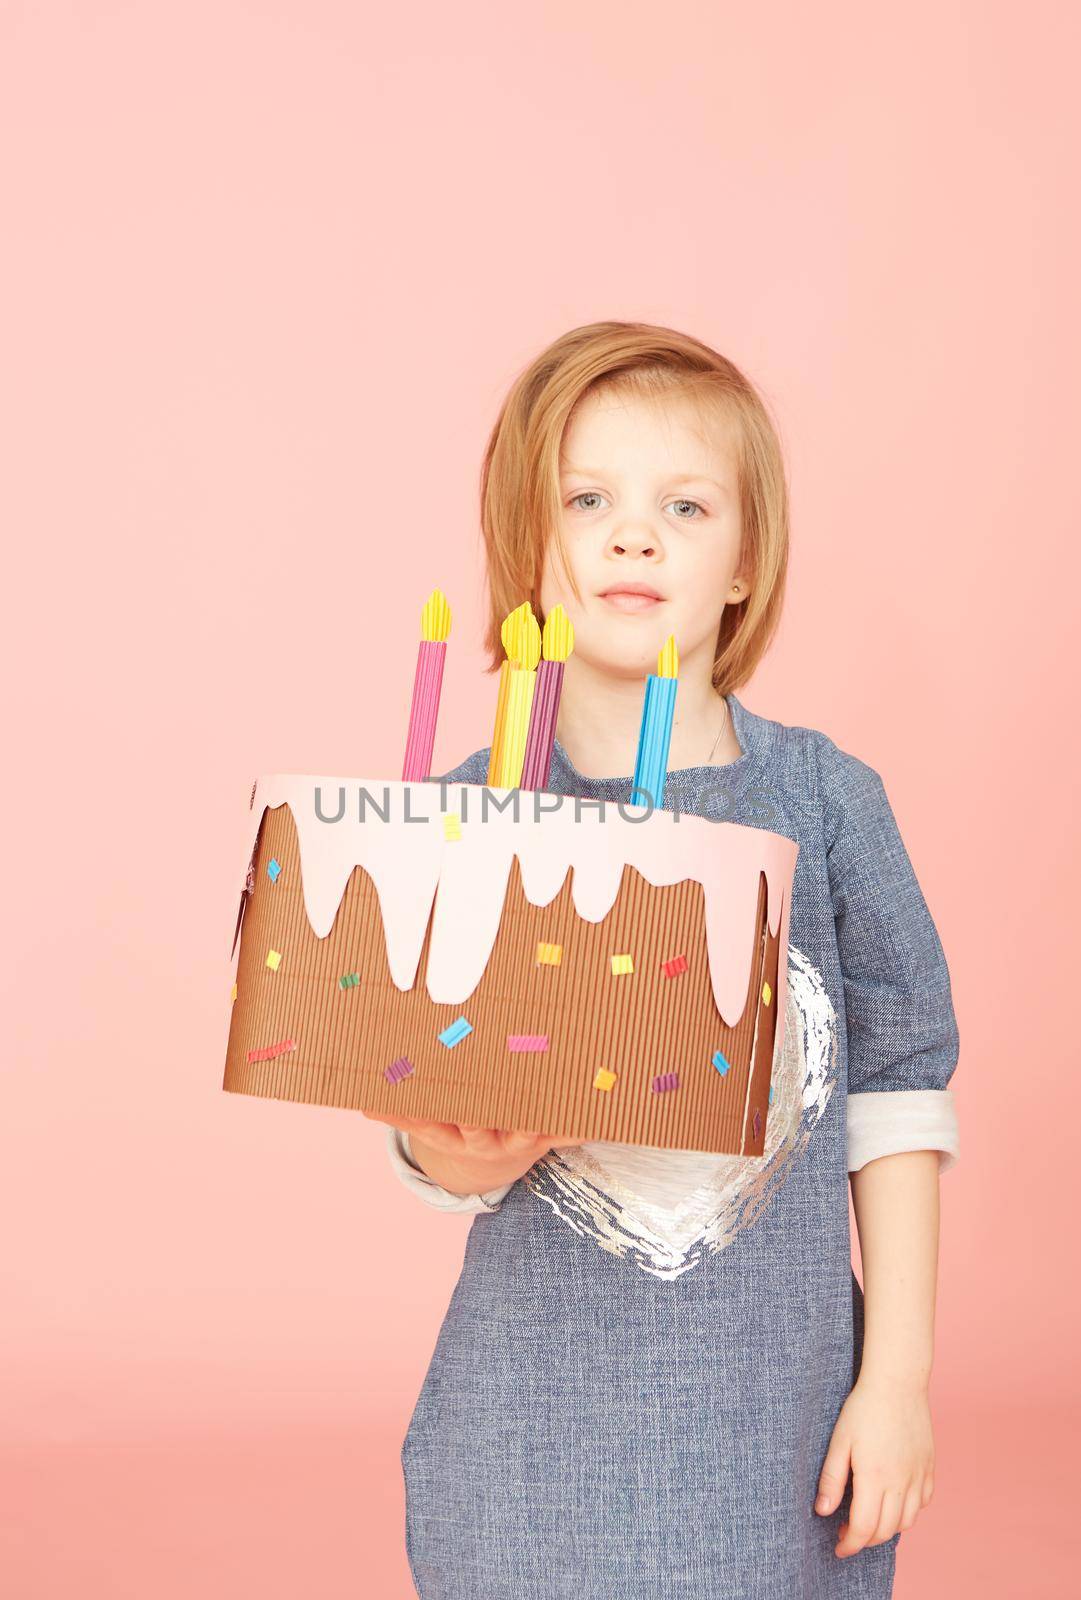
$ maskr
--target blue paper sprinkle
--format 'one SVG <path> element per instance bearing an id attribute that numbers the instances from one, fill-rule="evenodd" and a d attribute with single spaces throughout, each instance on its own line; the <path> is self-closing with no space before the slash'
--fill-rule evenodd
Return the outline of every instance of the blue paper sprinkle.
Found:
<path id="1" fill-rule="evenodd" d="M 730 1068 L 730 1064 L 719 1049 L 715 1053 L 712 1059 L 712 1063 L 723 1076 L 727 1073 Z"/>
<path id="2" fill-rule="evenodd" d="M 463 1014 L 448 1026 L 438 1035 L 439 1040 L 447 1047 L 452 1047 L 467 1035 L 473 1031 L 472 1026 Z"/>
<path id="3" fill-rule="evenodd" d="M 267 872 L 272 882 L 275 882 L 281 873 L 282 869 L 277 860 L 272 858 L 267 867 Z"/>

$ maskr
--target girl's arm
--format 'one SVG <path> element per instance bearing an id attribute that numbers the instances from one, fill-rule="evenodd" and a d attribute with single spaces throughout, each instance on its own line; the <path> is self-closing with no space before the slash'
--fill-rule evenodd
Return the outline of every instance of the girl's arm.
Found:
<path id="1" fill-rule="evenodd" d="M 863 1259 L 862 1320 L 862 1355 L 855 1384 L 839 1414 L 821 1472 L 815 1510 L 830 1515 L 840 1506 L 851 1473 L 853 1498 L 834 1550 L 839 1557 L 890 1539 L 911 1525 L 932 1493 L 934 1452 L 928 1396 L 933 1344 L 939 1217 L 939 1178 L 959 1157 L 958 1129 L 950 1082 L 959 1054 L 959 1036 L 945 954 L 878 773 L 822 736 L 819 749 L 830 882 L 842 979 L 846 1030 L 848 1165 Z"/>
<path id="2" fill-rule="evenodd" d="M 834 1552 L 841 1558 L 909 1528 L 932 1497 L 934 1484 L 934 1444 L 928 1393 L 932 1365 L 939 1228 L 939 1152 L 932 1149 L 891 1154 L 872 1160 L 850 1176 L 863 1264 L 864 1322 L 863 1354 L 858 1378 L 840 1413 L 819 1479 L 816 1511 L 827 1514 L 839 1505 L 851 1470 L 854 1485 L 851 1506 Z"/>
<path id="3" fill-rule="evenodd" d="M 891 1383 L 923 1394 L 928 1388 L 933 1360 L 934 1326 L 938 1260 L 940 1203 L 938 1151 L 920 1150 L 879 1157 L 850 1175 L 863 1269 L 864 1313 L 864 1345 L 859 1381 Z"/>

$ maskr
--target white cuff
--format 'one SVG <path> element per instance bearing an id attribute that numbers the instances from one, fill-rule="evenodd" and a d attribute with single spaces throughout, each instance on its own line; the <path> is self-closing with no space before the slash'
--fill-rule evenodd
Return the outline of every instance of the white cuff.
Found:
<path id="1" fill-rule="evenodd" d="M 908 1090 L 850 1093 L 847 1098 L 848 1171 L 854 1171 L 879 1156 L 917 1149 L 937 1149 L 940 1154 L 940 1175 L 955 1165 L 959 1154 L 959 1129 L 952 1089 L 938 1090 Z"/>
<path id="2" fill-rule="evenodd" d="M 481 1194 L 458 1195 L 440 1186 L 421 1169 L 413 1159 L 408 1133 L 393 1125 L 387 1124 L 387 1144 L 392 1167 L 403 1184 L 433 1208 L 448 1212 L 469 1213 L 498 1210 L 502 1201 L 513 1186 L 513 1182 Z"/>

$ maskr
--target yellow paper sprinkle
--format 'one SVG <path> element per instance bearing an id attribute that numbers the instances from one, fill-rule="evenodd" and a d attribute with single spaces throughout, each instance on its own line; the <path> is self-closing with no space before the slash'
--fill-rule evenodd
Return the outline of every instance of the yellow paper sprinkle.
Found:
<path id="1" fill-rule="evenodd" d="M 268 951 L 266 959 L 266 966 L 272 970 L 276 971 L 279 967 L 282 959 L 281 953 L 272 949 Z"/>
<path id="2" fill-rule="evenodd" d="M 231 993 L 231 998 L 234 1002 L 238 996 L 238 985 L 234 982 Z"/>
<path id="3" fill-rule="evenodd" d="M 612 975 L 618 975 L 633 974 L 634 969 L 632 956 L 629 952 L 611 955 L 611 967 Z"/>
<path id="4" fill-rule="evenodd" d="M 459 814 L 447 812 L 444 816 L 444 836 L 447 841 L 461 840 L 461 826 Z"/>
<path id="5" fill-rule="evenodd" d="M 548 964 L 556 966 L 561 964 L 563 950 L 561 945 L 541 942 L 537 947 L 537 962 L 541 964 Z"/>
<path id="6" fill-rule="evenodd" d="M 593 1085 L 596 1088 L 605 1091 L 609 1091 L 616 1081 L 616 1075 L 607 1069 L 598 1069 Z"/>
<path id="7" fill-rule="evenodd" d="M 451 614 L 448 602 L 443 592 L 436 587 L 429 596 L 422 609 L 421 626 L 421 640 L 433 642 L 445 641 L 449 634 L 451 623 Z"/>
<path id="8" fill-rule="evenodd" d="M 772 990 L 767 980 L 763 985 L 762 992 L 762 998 L 764 1005 L 769 1006 L 772 996 Z"/>

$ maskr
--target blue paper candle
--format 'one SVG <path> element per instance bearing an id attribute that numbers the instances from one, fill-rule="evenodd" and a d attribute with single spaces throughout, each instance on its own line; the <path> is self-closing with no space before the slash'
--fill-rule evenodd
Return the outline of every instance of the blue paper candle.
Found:
<path id="1" fill-rule="evenodd" d="M 660 808 L 664 803 L 668 758 L 676 694 L 678 686 L 678 653 L 673 634 L 669 636 L 658 655 L 658 671 L 647 678 L 633 782 L 632 803 Z"/>

